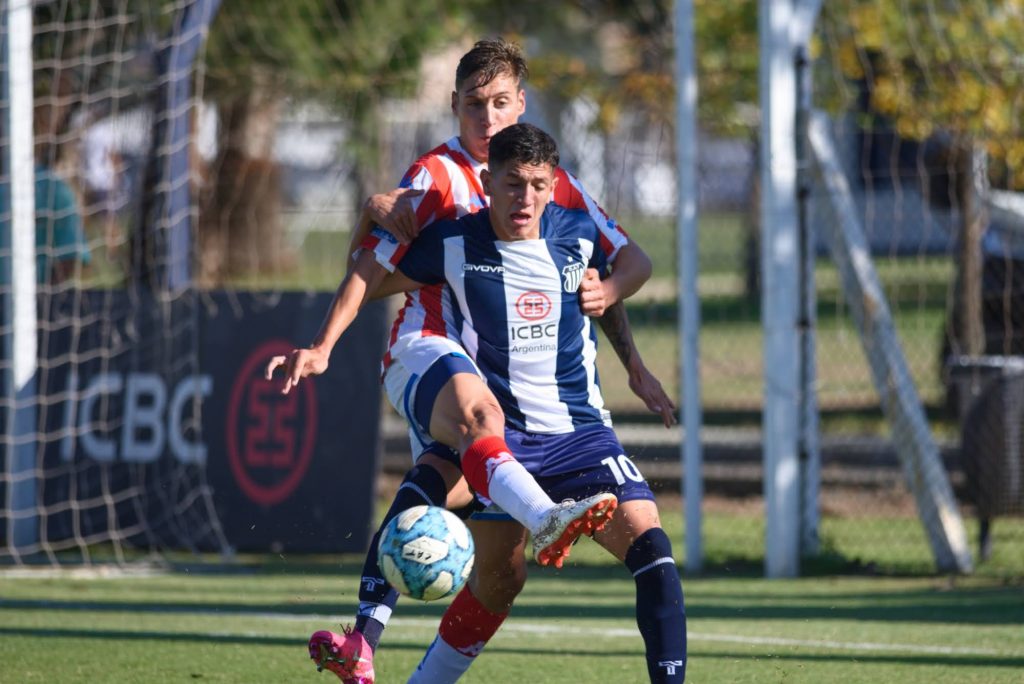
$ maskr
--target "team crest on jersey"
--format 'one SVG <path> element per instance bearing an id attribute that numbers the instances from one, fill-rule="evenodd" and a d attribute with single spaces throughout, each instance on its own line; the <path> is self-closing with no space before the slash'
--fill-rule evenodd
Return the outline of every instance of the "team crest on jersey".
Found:
<path id="1" fill-rule="evenodd" d="M 571 262 L 562 269 L 563 285 L 565 292 L 572 293 L 578 290 L 583 279 L 586 268 L 582 262 Z"/>

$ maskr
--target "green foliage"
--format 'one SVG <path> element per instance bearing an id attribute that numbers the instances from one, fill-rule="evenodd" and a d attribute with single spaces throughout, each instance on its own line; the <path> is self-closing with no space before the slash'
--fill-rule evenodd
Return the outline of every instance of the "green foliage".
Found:
<path id="1" fill-rule="evenodd" d="M 224 0 L 211 28 L 207 50 L 207 93 L 218 100 L 248 94 L 255 80 L 278 96 L 314 99 L 347 111 L 353 98 L 372 94 L 378 97 L 407 95 L 415 83 L 421 56 L 454 35 L 460 25 L 458 12 L 444 11 L 447 4 L 439 0 L 406 3 L 399 0 L 291 0 Z"/>
<path id="2" fill-rule="evenodd" d="M 896 0 L 840 0 L 824 4 L 819 48 L 826 67 L 842 78 L 825 80 L 820 84 L 836 104 L 849 105 L 859 94 L 858 83 L 866 88 L 870 110 L 892 120 L 901 137 L 921 140 L 940 130 L 952 135 L 957 141 L 983 144 L 993 159 L 1018 175 L 1016 184 L 1024 188 L 1024 127 L 1021 115 L 1024 104 L 1024 1 L 1015 0 L 909 3 Z"/>
<path id="3" fill-rule="evenodd" d="M 758 67 L 759 63 L 757 5 L 756 0 L 736 0 L 732 2 L 722 2 L 715 0 L 695 0 L 694 14 L 698 68 L 698 102 L 701 124 L 705 129 L 724 135 L 736 135 L 749 132 L 756 123 L 755 111 L 758 104 Z"/>
<path id="4" fill-rule="evenodd" d="M 598 105 L 598 127 L 612 131 L 625 108 L 644 111 L 653 121 L 670 124 L 674 120 L 675 104 L 674 45 L 674 4 L 668 0 L 578 0 L 566 3 L 523 2 L 511 7 L 479 7 L 472 12 L 478 24 L 510 37 L 528 34 L 532 86 L 550 96 L 569 99 L 583 94 Z M 728 135 L 750 127 L 750 113 L 757 100 L 757 3 L 753 0 L 740 0 L 725 3 L 714 0 L 696 0 L 694 10 L 702 127 Z"/>

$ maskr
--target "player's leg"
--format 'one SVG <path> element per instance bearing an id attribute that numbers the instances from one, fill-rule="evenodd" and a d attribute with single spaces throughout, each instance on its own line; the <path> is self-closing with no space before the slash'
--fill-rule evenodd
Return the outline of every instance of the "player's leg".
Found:
<path id="1" fill-rule="evenodd" d="M 468 586 L 459 597 L 473 600 L 476 609 L 466 608 L 457 600 L 446 610 L 441 629 L 410 682 L 416 684 L 424 682 L 452 682 L 468 669 L 493 634 L 525 581 L 524 537 L 513 538 L 513 529 L 499 526 L 509 517 L 495 505 L 471 516 L 471 527 L 478 542 L 476 564 Z M 608 453 L 618 455 L 622 448 L 611 429 L 602 427 L 563 435 L 524 435 L 515 431 L 508 431 L 508 441 L 525 454 L 528 463 L 552 466 L 565 472 L 537 479 L 539 483 L 553 500 L 585 499 L 600 493 L 613 493 L 629 500 L 643 498 L 653 499 L 653 495 L 641 476 L 635 475 L 638 482 L 613 471 L 605 462 Z M 445 624 L 462 627 L 475 624 L 489 625 L 489 630 L 476 629 L 460 641 L 457 635 L 445 637 Z M 488 615 L 502 618 L 488 620 Z"/>
<path id="2" fill-rule="evenodd" d="M 595 540 L 623 562 L 632 574 L 636 585 L 636 621 L 644 641 L 648 672 L 651 683 L 674 684 L 684 682 L 687 656 L 685 605 L 680 577 L 672 555 L 671 541 L 661 528 L 656 504 L 651 500 L 640 499 L 628 500 L 620 504 L 617 515 L 606 527 L 594 535 Z"/>
<path id="3" fill-rule="evenodd" d="M 468 521 L 477 546 L 474 571 L 469 581 L 445 612 L 435 639 L 409 680 L 410 684 L 444 684 L 457 681 L 472 664 L 474 660 L 504 621 L 515 598 L 526 582 L 525 548 L 527 536 L 524 527 L 503 514 L 492 516 L 485 511 Z"/>
<path id="4" fill-rule="evenodd" d="M 504 415 L 500 406 L 469 358 L 460 354 L 450 354 L 437 360 L 423 375 L 419 381 L 414 402 L 414 416 L 421 426 L 429 425 L 429 433 L 433 438 L 458 450 L 462 456 L 461 467 L 467 482 L 479 494 L 495 502 L 534 534 L 538 562 L 542 565 L 553 563 L 559 567 L 573 541 L 582 534 L 588 534 L 603 525 L 611 516 L 616 504 L 613 495 L 601 494 L 576 502 L 556 505 L 514 455 L 505 440 Z"/>
<path id="5" fill-rule="evenodd" d="M 355 621 L 355 630 L 365 638 L 372 650 L 376 650 L 391 613 L 400 595 L 388 583 L 379 569 L 377 547 L 382 531 L 392 519 L 407 509 L 420 505 L 445 507 L 449 493 L 462 478 L 457 462 L 458 455 L 442 445 L 433 445 L 421 455 L 416 464 L 405 476 L 389 508 L 372 538 L 365 559 L 361 577 L 358 614 Z"/>
<path id="6" fill-rule="evenodd" d="M 433 444 L 418 458 L 415 466 L 408 471 L 380 525 L 371 540 L 364 562 L 358 595 L 359 605 L 354 627 L 344 629 L 341 634 L 328 631 L 318 631 L 311 636 L 309 643 L 310 655 L 320 669 L 328 669 L 344 681 L 368 684 L 374 681 L 373 656 L 399 597 L 398 593 L 385 579 L 379 568 L 377 548 L 382 531 L 391 520 L 402 512 L 417 505 L 445 506 L 450 490 L 456 489 L 462 475 L 457 466 L 458 455 L 443 445 Z"/>
<path id="7" fill-rule="evenodd" d="M 378 542 L 383 529 L 395 516 L 416 505 L 445 506 L 449 499 L 461 507 L 473 499 L 462 482 L 458 454 L 448 447 L 434 442 L 410 420 L 409 437 L 415 463 L 405 476 L 390 507 L 372 538 L 364 562 L 358 593 L 359 605 L 354 628 L 345 628 L 340 634 L 328 631 L 317 631 L 309 639 L 309 653 L 319 669 L 327 669 L 346 682 L 374 682 L 373 655 L 400 596 L 384 578 L 378 563 Z M 396 361 L 385 376 L 385 388 L 389 399 L 400 415 L 406 416 L 405 399 L 414 395 L 417 374 L 400 361 Z"/>
<path id="8" fill-rule="evenodd" d="M 626 456 L 612 429 L 601 428 L 581 430 L 569 436 L 551 436 L 547 449 L 554 456 L 547 461 L 551 468 L 559 454 L 571 454 L 563 459 L 565 464 L 579 466 L 579 470 L 566 470 L 563 474 L 540 478 L 541 483 L 554 499 L 589 496 L 596 491 L 609 491 L 616 494 L 619 504 L 616 515 L 605 527 L 594 534 L 594 539 L 626 565 L 635 580 L 637 622 L 645 643 L 647 665 L 652 682 L 683 682 L 686 659 L 686 627 L 682 588 L 678 572 L 672 557 L 671 543 L 661 528 L 653 493 L 637 467 Z"/>

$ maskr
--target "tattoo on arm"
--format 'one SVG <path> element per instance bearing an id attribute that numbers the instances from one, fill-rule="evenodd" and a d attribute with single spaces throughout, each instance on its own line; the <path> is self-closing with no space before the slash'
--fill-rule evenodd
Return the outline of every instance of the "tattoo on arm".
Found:
<path id="1" fill-rule="evenodd" d="M 599 323 L 609 342 L 614 349 L 624 367 L 628 369 L 629 365 L 637 354 L 624 304 L 620 301 L 605 310 L 604 315 L 599 319 Z"/>

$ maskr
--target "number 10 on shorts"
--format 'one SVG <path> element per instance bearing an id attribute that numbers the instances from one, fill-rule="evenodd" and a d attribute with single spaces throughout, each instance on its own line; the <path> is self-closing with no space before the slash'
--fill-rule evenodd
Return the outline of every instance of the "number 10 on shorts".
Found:
<path id="1" fill-rule="evenodd" d="M 608 466 L 619 486 L 625 484 L 627 478 L 635 482 L 643 482 L 644 478 L 636 466 L 627 456 L 621 454 L 615 457 L 607 457 L 600 462 Z"/>

